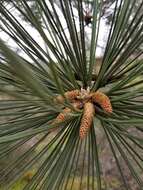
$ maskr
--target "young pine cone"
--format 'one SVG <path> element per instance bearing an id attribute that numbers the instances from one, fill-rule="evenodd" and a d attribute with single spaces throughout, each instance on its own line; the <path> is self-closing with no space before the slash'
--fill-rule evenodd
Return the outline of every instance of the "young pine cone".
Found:
<path id="1" fill-rule="evenodd" d="M 102 109 L 108 113 L 112 113 L 113 109 L 112 111 L 112 106 L 109 98 L 103 93 L 98 91 L 92 94 L 92 101 L 99 104 L 102 108 Z"/>
<path id="2" fill-rule="evenodd" d="M 68 108 L 66 108 L 62 111 L 63 112 L 58 115 L 53 123 L 53 124 L 63 122 L 67 119 L 68 116 L 69 118 L 69 113 L 73 112 L 72 111 L 71 109 L 67 107 Z M 76 102 L 72 103 L 72 106 L 76 109 L 80 109 L 82 105 L 80 101 L 74 101 Z"/>
<path id="3" fill-rule="evenodd" d="M 78 95 L 79 97 L 80 91 L 78 90 L 71 90 L 73 91 L 68 91 L 65 93 L 65 97 L 69 100 L 72 100 L 77 98 Z"/>
<path id="4" fill-rule="evenodd" d="M 70 108 L 66 108 L 62 111 L 63 112 L 59 114 L 54 121 L 53 124 L 57 124 L 58 123 L 63 122 L 67 119 L 68 115 L 72 110 Z"/>
<path id="5" fill-rule="evenodd" d="M 86 104 L 85 102 L 83 115 L 82 117 L 80 126 L 79 135 L 82 140 L 87 134 L 92 124 L 94 115 L 94 105 L 92 103 L 88 102 Z"/>
<path id="6" fill-rule="evenodd" d="M 71 90 L 73 91 L 68 91 L 64 93 L 64 94 L 67 100 L 68 99 L 70 101 L 76 99 L 77 97 L 78 95 L 79 97 L 80 91 L 78 90 Z M 65 99 L 64 98 L 63 96 L 59 95 L 55 98 L 55 101 L 59 103 L 63 103 Z"/>

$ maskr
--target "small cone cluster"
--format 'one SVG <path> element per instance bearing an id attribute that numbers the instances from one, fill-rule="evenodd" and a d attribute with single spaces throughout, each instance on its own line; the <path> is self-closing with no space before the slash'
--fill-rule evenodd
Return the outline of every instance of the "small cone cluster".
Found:
<path id="1" fill-rule="evenodd" d="M 87 134 L 92 124 L 94 115 L 94 106 L 91 102 L 87 102 L 86 104 L 85 102 L 83 116 L 81 121 L 79 133 L 80 138 L 83 139 Z"/>
<path id="2" fill-rule="evenodd" d="M 92 101 L 99 104 L 105 112 L 110 113 L 112 113 L 113 109 L 112 111 L 112 106 L 109 98 L 103 93 L 98 91 L 92 94 Z"/>
<path id="3" fill-rule="evenodd" d="M 112 113 L 112 106 L 109 97 L 107 96 L 103 93 L 99 91 L 94 92 L 90 92 L 90 90 L 88 87 L 87 90 L 83 89 L 80 90 L 82 91 L 76 90 L 68 91 L 64 93 L 65 98 L 69 100 L 72 104 L 72 105 L 75 109 L 79 109 L 83 108 L 83 115 L 81 121 L 79 132 L 79 135 L 82 140 L 87 134 L 89 130 L 92 125 L 93 119 L 95 112 L 94 103 L 96 103 L 101 106 L 102 109 L 106 112 L 110 114 Z M 58 123 L 60 123 L 66 120 L 69 115 L 72 111 L 70 108 L 64 108 L 63 112 L 59 114 L 53 123 L 53 124 Z M 58 103 L 64 103 L 65 100 L 63 96 L 60 95 L 55 98 L 55 102 Z"/>

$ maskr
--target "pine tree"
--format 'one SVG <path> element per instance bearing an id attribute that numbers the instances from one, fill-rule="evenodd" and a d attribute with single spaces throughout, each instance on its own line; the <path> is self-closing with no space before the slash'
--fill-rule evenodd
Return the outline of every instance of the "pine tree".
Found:
<path id="1" fill-rule="evenodd" d="M 0 128 L 0 159 L 6 159 L 8 155 L 15 151 L 36 136 L 38 140 L 28 150 L 24 152 L 11 162 L 1 171 L 0 182 L 3 186 L 5 179 L 7 179 L 7 186 L 10 190 L 12 184 L 26 172 L 38 163 L 37 170 L 33 177 L 24 188 L 24 190 L 31 190 L 35 189 L 46 190 L 74 190 L 75 184 L 78 190 L 83 190 L 83 182 L 85 178 L 84 189 L 99 190 L 103 189 L 103 180 L 101 160 L 99 151 L 98 130 L 102 132 L 114 160 L 123 183 L 123 189 L 131 190 L 129 182 L 126 178 L 121 160 L 125 163 L 136 183 L 139 189 L 143 189 L 143 182 L 142 175 L 143 169 L 142 165 L 143 141 L 142 135 L 143 129 L 143 93 L 142 78 L 143 68 L 142 51 L 135 53 L 138 48 L 142 46 L 143 38 L 143 2 L 138 0 L 115 0 L 109 34 L 99 73 L 95 77 L 96 57 L 97 45 L 104 1 L 100 0 L 94 0 L 92 4 L 92 15 L 90 43 L 90 48 L 88 51 L 85 39 L 86 34 L 85 17 L 83 9 L 85 5 L 85 1 L 77 0 L 78 21 L 74 14 L 74 10 L 73 1 L 67 0 L 59 0 L 59 5 L 62 12 L 57 12 L 57 5 L 51 0 L 36 0 L 41 20 L 37 19 L 36 14 L 26 0 L 20 0 L 21 6 L 17 6 L 17 1 L 10 1 L 15 9 L 29 22 L 38 33 L 46 46 L 46 48 L 41 47 L 37 40 L 27 30 L 13 12 L 2 4 L 0 4 L 1 21 L 0 26 L 1 30 L 11 38 L 27 56 L 19 54 L 10 48 L 0 36 L 0 93 L 8 95 L 6 100 L 0 100 L 0 115 L 1 119 Z M 40 150 L 33 154 L 33 150 L 36 150 L 42 142 L 46 143 Z M 79 165 L 83 165 L 78 175 L 77 173 Z M 136 3 L 136 11 L 133 9 Z M 77 183 L 76 176 L 79 179 Z"/>

